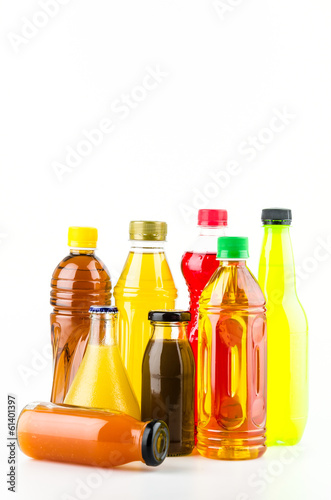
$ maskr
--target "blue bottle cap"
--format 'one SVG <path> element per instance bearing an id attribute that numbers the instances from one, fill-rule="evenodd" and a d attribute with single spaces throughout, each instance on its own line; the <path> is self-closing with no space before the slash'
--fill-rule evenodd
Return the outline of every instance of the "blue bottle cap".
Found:
<path id="1" fill-rule="evenodd" d="M 89 312 L 92 313 L 105 313 L 114 314 L 118 313 L 118 311 L 117 307 L 113 306 L 92 306 L 89 308 Z"/>

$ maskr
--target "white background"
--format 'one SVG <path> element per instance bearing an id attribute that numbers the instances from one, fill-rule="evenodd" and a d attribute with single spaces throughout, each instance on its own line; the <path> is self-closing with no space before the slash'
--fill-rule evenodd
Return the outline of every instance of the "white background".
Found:
<path id="1" fill-rule="evenodd" d="M 7 453 L 5 444 L 7 392 L 16 393 L 19 409 L 33 400 L 49 400 L 51 381 L 49 314 L 50 279 L 54 268 L 65 255 L 68 225 L 91 225 L 99 228 L 98 254 L 110 269 L 115 283 L 128 251 L 128 224 L 131 219 L 155 219 L 168 221 L 167 255 L 179 292 L 178 307 L 188 307 L 187 291 L 180 271 L 180 257 L 194 235 L 196 208 L 203 207 L 228 209 L 231 234 L 250 236 L 250 267 L 256 275 L 262 236 L 260 209 L 279 205 L 293 209 L 292 239 L 299 279 L 298 292 L 308 316 L 310 331 L 310 416 L 302 444 L 291 451 L 272 447 L 261 460 L 238 463 L 216 462 L 196 456 L 167 459 L 161 467 L 152 470 L 138 463 L 110 471 L 106 477 L 97 469 L 32 461 L 19 453 L 17 499 L 222 498 L 232 500 L 330 499 L 328 475 L 330 470 L 330 266 L 331 254 L 329 156 L 330 147 L 331 81 L 331 3 L 325 0 L 223 0 L 224 16 L 212 0 L 173 0 L 59 1 L 51 17 L 40 13 L 42 0 L 3 0 L 1 12 L 1 191 L 0 195 L 1 315 L 1 431 L 1 485 L 6 491 Z M 60 180 L 54 171 L 54 162 L 64 163 L 68 148 L 76 148 L 86 132 L 96 128 L 105 117 L 113 121 L 113 130 Z M 164 75 L 153 90 L 137 90 L 149 71 L 158 68 Z M 274 115 L 285 111 L 292 116 L 285 125 L 278 121 L 278 132 L 269 131 Z M 115 110 L 126 93 L 141 99 L 121 113 Z M 258 136 L 258 150 L 247 152 L 247 141 Z M 224 174 L 230 162 L 235 162 L 236 170 Z M 217 173 L 223 180 L 222 188 L 212 179 Z M 28 377 L 22 376 L 22 369 L 32 370 Z M 85 490 L 78 487 L 80 479 L 86 486 Z"/>

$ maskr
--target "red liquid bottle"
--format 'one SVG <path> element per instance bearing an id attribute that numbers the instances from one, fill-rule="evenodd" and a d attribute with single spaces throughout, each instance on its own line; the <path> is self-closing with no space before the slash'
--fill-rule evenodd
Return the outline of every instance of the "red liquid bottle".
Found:
<path id="1" fill-rule="evenodd" d="M 198 213 L 198 221 L 199 235 L 187 252 L 183 254 L 181 265 L 182 272 L 187 284 L 190 296 L 190 306 L 191 320 L 188 325 L 187 334 L 194 356 L 195 362 L 197 368 L 198 336 L 198 320 L 199 300 L 202 292 L 211 277 L 219 266 L 219 260 L 216 259 L 217 251 L 217 241 L 219 236 L 224 236 L 227 225 L 227 211 L 219 209 L 201 209 Z M 197 426 L 197 380 L 196 378 L 195 389 L 195 426 Z"/>

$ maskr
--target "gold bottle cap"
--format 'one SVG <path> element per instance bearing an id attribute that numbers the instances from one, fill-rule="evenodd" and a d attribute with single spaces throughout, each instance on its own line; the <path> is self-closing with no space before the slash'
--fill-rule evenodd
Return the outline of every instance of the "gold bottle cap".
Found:
<path id="1" fill-rule="evenodd" d="M 165 241 L 167 233 L 167 226 L 166 222 L 156 221 L 131 221 L 129 227 L 130 240 L 136 240 L 161 241 Z"/>

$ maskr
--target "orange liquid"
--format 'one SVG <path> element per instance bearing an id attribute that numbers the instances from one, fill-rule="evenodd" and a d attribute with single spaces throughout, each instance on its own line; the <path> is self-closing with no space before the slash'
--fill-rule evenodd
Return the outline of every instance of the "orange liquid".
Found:
<path id="1" fill-rule="evenodd" d="M 199 319 L 198 386 L 198 440 L 197 449 L 203 455 L 209 458 L 233 460 L 257 458 L 265 452 L 266 394 L 266 328 L 265 299 L 259 286 L 243 261 L 222 263 L 202 293 L 200 300 Z"/>
<path id="2" fill-rule="evenodd" d="M 143 431 L 148 422 L 141 422 L 122 413 L 71 407 L 42 404 L 38 404 L 29 406 L 24 409 L 19 417 L 17 435 L 20 448 L 22 452 L 31 457 L 36 459 L 56 461 L 104 467 L 118 466 L 133 461 L 142 461 L 141 444 Z"/>
<path id="3" fill-rule="evenodd" d="M 92 251 L 72 251 L 55 269 L 51 282 L 51 303 L 53 310 L 51 317 L 51 338 L 53 350 L 54 370 L 51 402 L 62 403 L 82 360 L 86 347 L 90 326 L 89 306 L 94 305 L 111 305 L 111 282 L 108 270 Z"/>

